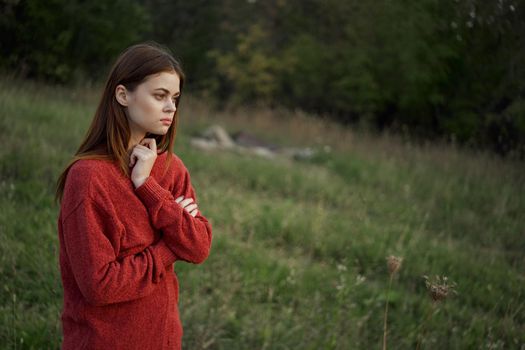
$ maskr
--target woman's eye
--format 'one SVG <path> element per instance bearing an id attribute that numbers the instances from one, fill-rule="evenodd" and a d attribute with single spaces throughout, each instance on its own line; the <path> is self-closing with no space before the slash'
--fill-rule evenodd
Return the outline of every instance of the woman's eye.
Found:
<path id="1" fill-rule="evenodd" d="M 164 99 L 166 95 L 161 95 L 155 94 L 157 95 L 154 95 L 156 99 L 160 101 L 160 100 Z M 173 99 L 173 101 L 175 104 L 178 100 L 180 96 L 175 97 Z"/>

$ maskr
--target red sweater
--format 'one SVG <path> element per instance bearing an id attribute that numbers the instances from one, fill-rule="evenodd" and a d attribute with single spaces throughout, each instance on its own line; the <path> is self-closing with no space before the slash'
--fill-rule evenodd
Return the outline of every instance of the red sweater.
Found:
<path id="1" fill-rule="evenodd" d="M 194 217 L 174 200 L 179 196 L 190 197 L 198 204 L 195 192 L 190 181 L 190 176 L 182 161 L 174 153 L 168 170 L 164 173 L 167 152 L 158 155 L 149 177 L 141 186 L 135 188 L 130 178 L 121 173 L 116 162 L 100 160 L 79 160 L 71 166 L 66 181 L 57 224 L 60 246 L 60 266 L 64 297 L 61 317 L 63 337 L 62 349 L 142 349 L 181 349 L 183 329 L 179 316 L 178 303 L 179 286 L 177 277 L 173 269 L 173 263 L 178 260 L 199 264 L 207 258 L 211 249 L 212 233 L 211 225 L 198 208 L 198 214 Z"/>

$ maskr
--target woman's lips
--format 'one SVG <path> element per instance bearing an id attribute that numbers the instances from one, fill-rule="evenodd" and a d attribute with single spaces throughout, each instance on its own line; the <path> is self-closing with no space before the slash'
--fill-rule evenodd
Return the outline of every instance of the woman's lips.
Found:
<path id="1" fill-rule="evenodd" d="M 161 119 L 162 123 L 166 125 L 168 125 L 172 123 L 172 120 L 170 119 Z"/>

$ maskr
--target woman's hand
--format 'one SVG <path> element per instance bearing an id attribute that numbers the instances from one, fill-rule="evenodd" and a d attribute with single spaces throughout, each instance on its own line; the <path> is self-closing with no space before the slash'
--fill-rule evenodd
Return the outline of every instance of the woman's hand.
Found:
<path id="1" fill-rule="evenodd" d="M 194 217 L 196 216 L 198 212 L 197 205 L 196 203 L 190 204 L 193 200 L 192 198 L 183 199 L 185 198 L 182 196 L 179 197 L 176 200 L 177 204 L 178 203 L 185 209 Z"/>
<path id="2" fill-rule="evenodd" d="M 129 166 L 133 167 L 132 172 L 130 177 L 136 189 L 137 188 L 144 183 L 147 178 L 150 174 L 154 164 L 157 157 L 157 149 L 156 142 L 154 138 L 143 138 L 133 149 L 130 155 L 130 159 Z"/>
<path id="3" fill-rule="evenodd" d="M 133 167 L 131 175 L 131 179 L 136 189 L 143 184 L 150 174 L 157 157 L 157 150 L 155 138 L 144 138 L 140 143 L 135 146 L 130 156 L 130 162 L 128 166 Z M 198 214 L 197 203 L 190 204 L 194 200 L 191 198 L 184 199 L 182 195 L 176 199 L 176 201 L 179 205 L 190 213 L 194 217 Z"/>

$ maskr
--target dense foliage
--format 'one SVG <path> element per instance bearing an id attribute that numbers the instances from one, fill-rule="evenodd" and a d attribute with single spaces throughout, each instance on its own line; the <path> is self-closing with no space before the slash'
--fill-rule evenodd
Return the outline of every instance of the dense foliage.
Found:
<path id="1" fill-rule="evenodd" d="M 0 17 L 1 47 L 0 67 L 10 70 L 15 69 L 24 76 L 62 82 L 102 77 L 108 68 L 108 62 L 126 46 L 140 40 L 153 39 L 169 46 L 182 61 L 189 77 L 189 88 L 216 101 L 218 107 L 248 103 L 295 108 L 330 116 L 344 123 L 357 123 L 368 126 L 401 130 L 424 138 L 447 137 L 467 145 L 489 147 L 502 154 L 525 155 L 525 17 L 523 1 L 440 0 L 399 1 L 277 0 L 168 1 L 162 0 L 35 1 L 2 0 Z"/>

